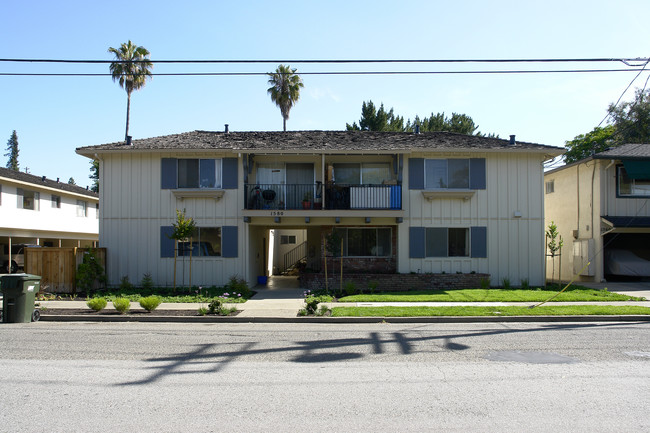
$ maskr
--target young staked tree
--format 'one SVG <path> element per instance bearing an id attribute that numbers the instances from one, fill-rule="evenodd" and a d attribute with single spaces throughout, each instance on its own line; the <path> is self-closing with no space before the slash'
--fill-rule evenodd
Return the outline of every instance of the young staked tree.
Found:
<path id="1" fill-rule="evenodd" d="M 561 235 L 559 235 L 559 231 L 556 224 L 552 221 L 551 221 L 546 232 L 546 246 L 548 251 L 547 256 L 551 257 L 552 263 L 552 280 L 554 279 L 555 273 L 555 257 L 559 257 L 559 271 L 558 284 L 561 280 L 561 250 L 563 246 L 563 240 Z"/>
<path id="2" fill-rule="evenodd" d="M 17 171 L 19 171 L 18 155 L 19 155 L 17 132 L 14 130 L 10 138 L 7 143 L 7 148 L 5 149 L 9 152 L 3 155 L 8 157 L 8 162 L 7 160 L 6 168 Z"/>
<path id="3" fill-rule="evenodd" d="M 267 91 L 270 95 L 272 100 L 280 109 L 283 120 L 283 131 L 286 131 L 286 123 L 289 118 L 290 109 L 295 105 L 299 98 L 300 94 L 300 90 L 304 85 L 301 78 L 296 72 L 296 68 L 291 69 L 290 66 L 279 65 L 275 72 L 268 74 L 269 78 L 268 82 L 271 86 Z"/>
<path id="4" fill-rule="evenodd" d="M 145 86 L 147 78 L 151 80 L 153 64 L 149 60 L 150 52 L 144 47 L 134 45 L 130 40 L 126 43 L 124 43 L 118 48 L 109 47 L 108 52 L 114 54 L 116 61 L 110 64 L 110 70 L 113 81 L 118 81 L 120 86 L 127 92 L 127 103 L 126 124 L 125 141 L 129 134 L 130 105 L 131 93 Z"/>
<path id="5" fill-rule="evenodd" d="M 173 228 L 172 234 L 169 237 L 175 241 L 174 256 L 174 271 L 173 275 L 174 285 L 174 292 L 176 288 L 176 266 L 178 251 L 178 242 L 186 242 L 189 238 L 190 264 L 190 289 L 191 287 L 191 270 L 192 248 L 192 236 L 196 228 L 196 224 L 192 217 L 186 217 L 186 210 L 181 211 L 177 209 L 176 212 L 176 221 L 172 224 Z M 183 282 L 184 284 L 184 277 Z"/>

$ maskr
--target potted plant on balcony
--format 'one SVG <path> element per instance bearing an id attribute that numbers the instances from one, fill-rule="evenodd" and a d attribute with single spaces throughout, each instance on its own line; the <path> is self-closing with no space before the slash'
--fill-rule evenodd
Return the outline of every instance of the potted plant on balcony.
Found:
<path id="1" fill-rule="evenodd" d="M 304 194 L 302 204 L 304 209 L 306 210 L 311 209 L 311 203 L 312 193 L 308 191 Z"/>

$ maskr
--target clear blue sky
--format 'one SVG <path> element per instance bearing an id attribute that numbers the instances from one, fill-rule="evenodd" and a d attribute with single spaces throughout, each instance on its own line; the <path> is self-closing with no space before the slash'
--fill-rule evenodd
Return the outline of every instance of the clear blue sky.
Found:
<path id="1" fill-rule="evenodd" d="M 0 3 L 0 58 L 112 59 L 106 50 L 129 40 L 150 50 L 152 59 L 398 59 L 650 57 L 649 1 L 596 0 L 528 2 L 524 1 L 282 1 L 113 1 L 109 2 L 8 0 Z M 347 122 L 359 121 L 362 101 L 373 100 L 408 118 L 433 112 L 464 113 L 472 117 L 483 132 L 498 133 L 503 139 L 514 133 L 519 140 L 558 146 L 597 125 L 636 73 L 620 72 L 591 74 L 372 76 L 303 76 L 305 86 L 297 105 L 292 109 L 288 123 L 289 130 L 342 130 Z M 0 135 L 2 167 L 6 164 L 6 143 L 14 129 L 18 132 L 21 170 L 28 166 L 31 173 L 66 180 L 71 176 L 82 186 L 89 185 L 89 161 L 73 153 L 76 147 L 122 141 L 125 127 L 126 93 L 108 77 L 26 77 L 0 76 Z M 282 116 L 267 94 L 266 77 L 172 77 L 158 76 L 132 96 L 130 133 L 135 139 L 196 130 L 222 130 L 226 122 L 233 131 L 282 130 Z M 484 65 L 294 65 L 299 71 L 352 70 L 431 70 L 490 69 Z M 108 72 L 108 65 L 45 65 L 0 63 L 0 72 Z M 278 65 L 156 65 L 153 72 L 226 71 L 268 72 Z M 634 85 L 642 87 L 649 73 L 645 72 Z M 510 69 L 521 69 L 523 65 L 504 65 Z M 530 68 L 546 68 L 550 65 L 535 65 Z M 571 68 L 579 65 L 567 64 L 559 67 Z M 631 99 L 631 89 L 624 99 Z"/>

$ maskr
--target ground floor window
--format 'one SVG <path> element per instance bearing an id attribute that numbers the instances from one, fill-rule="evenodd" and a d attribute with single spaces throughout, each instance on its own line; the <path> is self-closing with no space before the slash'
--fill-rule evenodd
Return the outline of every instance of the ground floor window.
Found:
<path id="1" fill-rule="evenodd" d="M 337 228 L 334 232 L 337 237 L 343 240 L 343 256 L 352 257 L 387 257 L 391 255 L 391 228 L 351 228 Z"/>
<path id="2" fill-rule="evenodd" d="M 211 256 L 221 256 L 221 227 L 198 227 L 195 231 L 192 237 L 192 245 L 190 246 L 190 241 L 178 243 L 178 256 L 190 256 L 190 249 L 191 249 L 192 256 L 198 257 Z"/>
<path id="3" fill-rule="evenodd" d="M 427 228 L 425 232 L 426 242 L 426 257 L 469 257 L 469 228 Z"/>

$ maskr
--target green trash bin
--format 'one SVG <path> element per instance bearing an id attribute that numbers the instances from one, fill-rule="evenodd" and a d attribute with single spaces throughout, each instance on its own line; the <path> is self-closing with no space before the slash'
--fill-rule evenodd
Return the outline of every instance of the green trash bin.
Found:
<path id="1" fill-rule="evenodd" d="M 0 290 L 3 294 L 3 300 L 2 321 L 6 323 L 27 323 L 33 321 L 38 321 L 40 317 L 40 312 L 34 308 L 35 298 L 40 289 L 40 283 L 41 277 L 37 275 L 25 274 L 11 274 L 0 277 Z"/>

